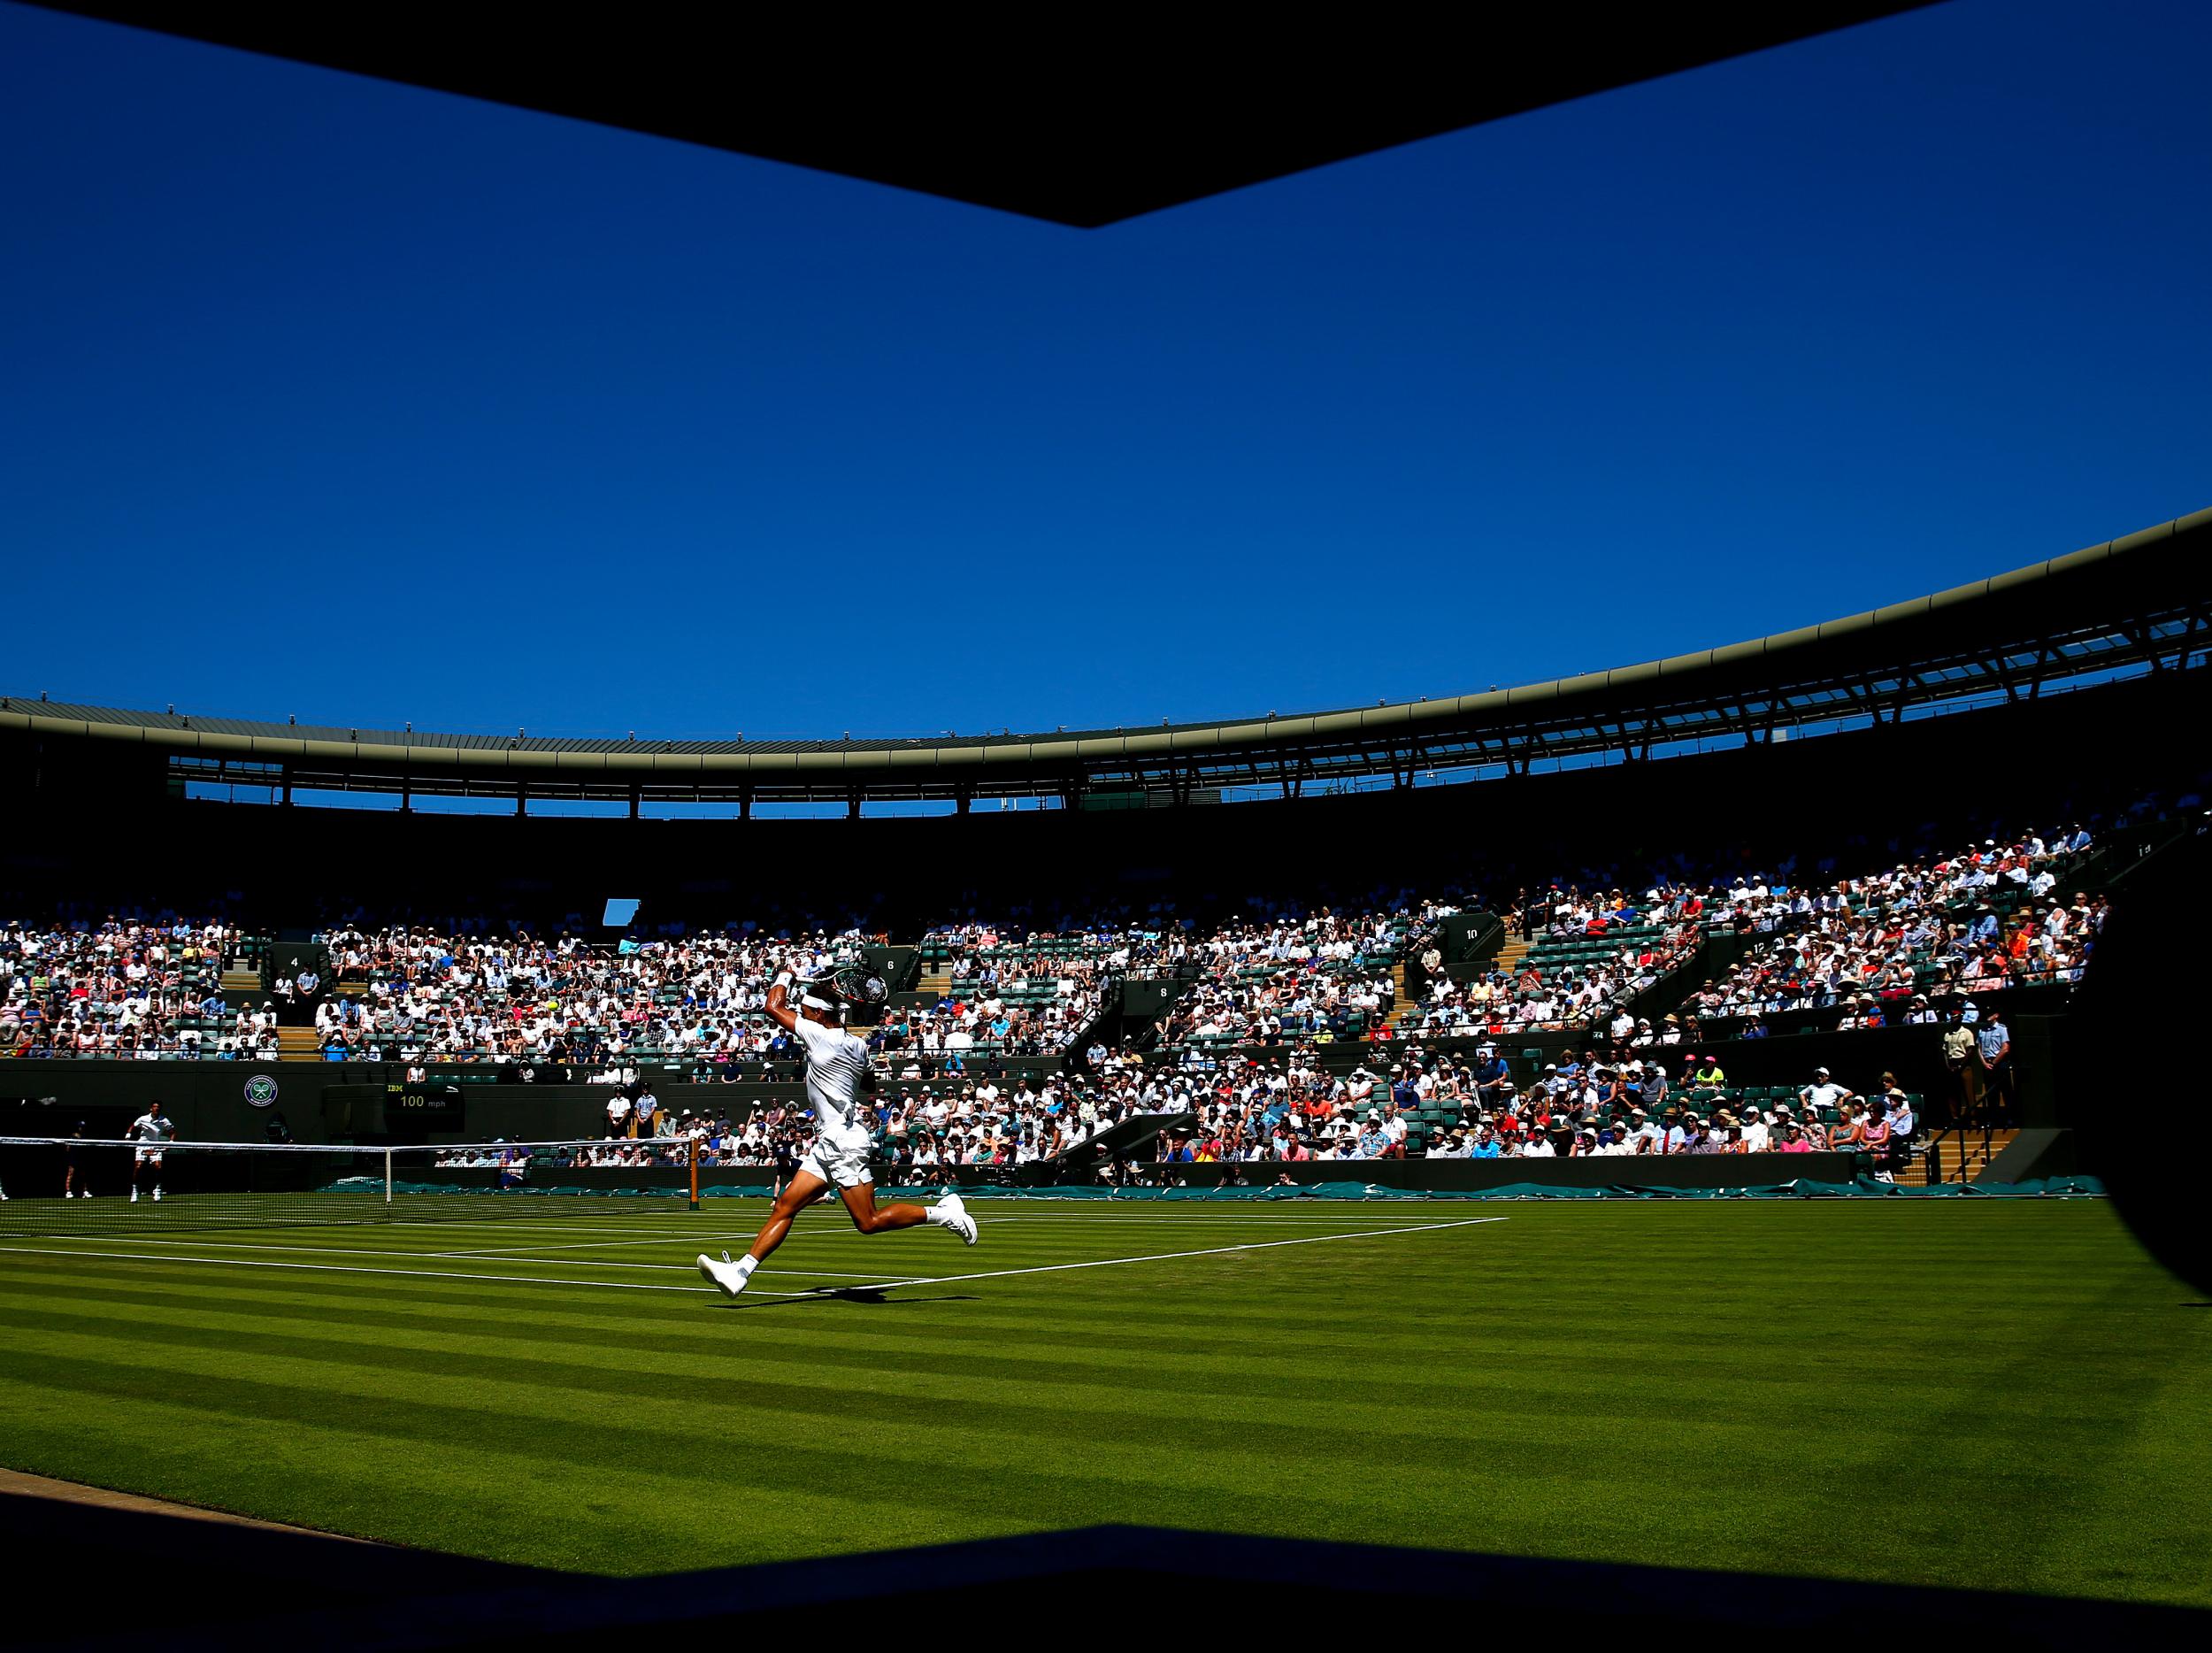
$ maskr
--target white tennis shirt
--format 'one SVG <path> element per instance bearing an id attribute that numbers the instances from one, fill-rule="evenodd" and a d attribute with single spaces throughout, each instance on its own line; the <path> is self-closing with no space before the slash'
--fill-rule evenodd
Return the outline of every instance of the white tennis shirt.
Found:
<path id="1" fill-rule="evenodd" d="M 865 1143 L 872 1134 L 859 1120 L 859 1085 L 870 1064 L 866 1043 L 847 1030 L 823 1026 L 801 1015 L 795 1023 L 795 1033 L 807 1050 L 805 1081 L 809 1102 L 814 1111 L 818 1134 L 836 1145 L 850 1147 Z"/>

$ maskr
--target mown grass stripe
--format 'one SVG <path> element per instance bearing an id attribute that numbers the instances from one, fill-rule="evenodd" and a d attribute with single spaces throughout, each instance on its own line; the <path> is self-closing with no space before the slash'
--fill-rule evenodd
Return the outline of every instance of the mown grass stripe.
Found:
<path id="1" fill-rule="evenodd" d="M 810 1484 L 795 1480 L 776 1488 L 771 1521 L 757 1487 L 713 1473 L 727 1449 L 695 1429 L 652 1458 L 621 1464 L 563 1451 L 559 1441 L 518 1441 L 492 1412 L 475 1438 L 413 1441 L 377 1427 L 346 1426 L 327 1418 L 290 1418 L 273 1428 L 253 1417 L 167 1401 L 151 1388 L 129 1397 L 129 1407 L 87 1419 L 81 1395 L 0 1379 L 0 1410 L 36 1441 L 25 1469 L 157 1496 L 188 1477 L 205 1506 L 369 1538 L 405 1530 L 426 1546 L 507 1561 L 619 1574 L 657 1572 L 932 1542 L 949 1530 L 971 1538 L 1008 1530 L 1003 1509 L 983 1516 L 932 1505 L 910 1486 L 858 1474 Z"/>
<path id="2" fill-rule="evenodd" d="M 256 1242 L 203 1242 L 192 1248 L 198 1252 L 242 1253 L 249 1257 L 264 1252 L 280 1260 L 289 1257 L 323 1257 L 435 1260 L 465 1258 L 480 1260 L 488 1266 L 529 1267 L 548 1266 L 682 1272 L 695 1272 L 695 1262 L 643 1262 L 592 1257 L 419 1251 L 326 1244 L 275 1244 Z M 764 1265 L 756 1272 L 762 1278 L 780 1276 L 875 1280 L 881 1276 L 877 1272 Z M 168 1253 L 140 1250 L 94 1252 L 77 1249 L 83 1242 L 73 1239 L 66 1243 L 73 1249 L 52 1254 L 84 1257 L 113 1256 L 135 1260 L 166 1260 Z M 178 1261 L 194 1260 L 180 1254 Z"/>
<path id="3" fill-rule="evenodd" d="M 1385 1451 L 1394 1485 L 1414 1496 L 1443 1494 L 1467 1468 L 1586 1479 L 1546 1442 L 1503 1442 L 1474 1459 L 1465 1443 L 1402 1428 L 1354 1443 L 1289 1427 L 1240 1427 L 1220 1438 L 1195 1435 L 1165 1457 L 1123 1451 L 1110 1468 L 1044 1469 L 1022 1442 L 1035 1439 L 1019 1416 L 972 1438 L 952 1423 L 912 1423 L 883 1439 L 912 1408 L 894 1393 L 850 1413 L 756 1401 L 751 1385 L 727 1385 L 746 1389 L 742 1433 L 726 1435 L 710 1461 L 672 1472 L 736 1479 L 766 1492 L 791 1474 L 835 1486 L 866 1465 L 900 1479 L 959 1465 L 938 1495 L 946 1502 L 987 1508 L 987 1498 L 1016 1490 L 1028 1503 L 1068 1495 L 1075 1481 L 1090 1495 L 1126 1501 L 1133 1488 L 1174 1496 L 1192 1480 L 1237 1486 L 1264 1472 L 1290 1441 L 1298 1441 L 1310 1476 L 1298 1502 L 1325 1508 L 1372 1482 L 1377 1449 Z M 231 1378 L 217 1406 L 275 1419 L 334 1401 L 377 1411 L 380 1431 L 419 1441 L 465 1441 L 495 1423 L 462 1382 L 404 1371 L 349 1372 L 342 1390 L 326 1388 L 327 1362 L 264 1356 Z M 535 1429 L 545 1442 L 568 1435 L 568 1451 L 588 1451 L 610 1465 L 659 1462 L 684 1443 L 684 1407 L 672 1405 L 608 1421 L 603 1400 L 620 1389 L 554 1389 L 534 1380 L 508 1380 L 499 1427 Z M 142 1349 L 118 1339 L 80 1339 L 82 1353 L 50 1349 L 46 1355 L 88 1392 L 141 1392 L 146 1372 L 218 1370 L 194 1349 Z M 1690 1430 L 1712 1463 L 1728 1465 L 1728 1476 L 1787 1476 L 1800 1466 L 1794 1449 L 1747 1422 L 1713 1418 Z M 1669 1442 L 1632 1436 L 1614 1443 L 1609 1472 L 1620 1481 L 1643 1480 L 1676 1457 Z M 1095 1442 L 1130 1448 L 1157 1437 L 1153 1424 L 1099 1420 Z M 975 1490 L 970 1477 L 989 1480 L 989 1495 Z M 590 1422 L 590 1442 L 574 1435 Z"/>
<path id="4" fill-rule="evenodd" d="M 796 1357 L 772 1360 L 753 1350 L 739 1364 L 706 1353 L 683 1353 L 482 1335 L 402 1341 L 387 1326 L 319 1325 L 314 1334 L 257 1327 L 243 1316 L 193 1321 L 181 1315 L 117 1311 L 49 1314 L 47 1326 L 176 1348 L 231 1349 L 242 1360 L 269 1355 L 442 1374 L 454 1368 L 537 1386 L 600 1394 L 616 1379 L 627 1388 L 646 1378 L 679 1394 L 702 1384 L 738 1383 L 753 1408 L 795 1416 L 811 1413 L 824 1389 L 820 1371 Z M 1103 1419 L 1156 1420 L 1207 1410 L 1230 1376 L 1223 1361 L 1210 1373 L 1084 1375 L 1019 1349 L 987 1362 L 964 1360 L 902 1366 L 897 1395 L 873 1407 L 879 1419 L 888 1409 L 918 1428 L 973 1395 L 979 1380 L 1001 1389 L 993 1414 L 1000 1423 L 1047 1429 L 1069 1408 L 1080 1412 L 1094 1433 Z M 1585 1375 L 1568 1384 L 1532 1368 L 1465 1372 L 1453 1382 L 1390 1380 L 1373 1396 L 1336 1395 L 1328 1403 L 1332 1426 L 1356 1428 L 1369 1448 L 1412 1428 L 1425 1440 L 1488 1442 L 1500 1412 L 1517 1413 L 1532 1403 L 1600 1403 L 1616 1386 L 1611 1375 Z M 1257 1421 L 1239 1426 L 1247 1440 L 1277 1429 L 1264 1400 L 1294 1406 L 1327 1371 L 1321 1362 L 1285 1360 L 1240 1371 L 1240 1393 Z M 2030 1446 L 2054 1425 L 2101 1413 L 2102 1400 L 2084 1395 L 2001 1420 L 1993 1435 Z M 1831 1380 L 1808 1374 L 1769 1378 L 1761 1384 L 1761 1408 L 1818 1405 Z M 1701 1372 L 1671 1372 L 1665 1385 L 1646 1385 L 1647 1403 L 1685 1406 L 1701 1403 L 1709 1382 Z M 1941 1405 L 1949 1396 L 1933 1382 L 1893 1397 L 1901 1404 Z M 1594 1363 L 1595 1349 L 1578 1350 L 1578 1373 Z"/>
<path id="5" fill-rule="evenodd" d="M 1014 1438 L 950 1418 L 921 1430 L 860 1406 L 836 1411 L 787 1412 L 757 1406 L 735 1382 L 693 1398 L 695 1404 L 731 1407 L 728 1422 L 758 1433 L 718 1437 L 707 1455 L 673 1408 L 660 1426 L 642 1424 L 618 1403 L 630 1398 L 617 1390 L 579 1395 L 507 1379 L 495 1408 L 483 1402 L 481 1383 L 349 1369 L 340 1384 L 326 1363 L 258 1358 L 244 1372 L 189 1350 L 140 1349 L 119 1340 L 86 1338 L 73 1353 L 59 1346 L 41 1350 L 49 1369 L 81 1395 L 123 1398 L 145 1392 L 160 1374 L 181 1372 L 222 1380 L 201 1403 L 212 1412 L 288 1425 L 324 1416 L 337 1403 L 349 1407 L 383 1435 L 430 1445 L 490 1438 L 541 1442 L 544 1453 L 595 1457 L 613 1473 L 630 1464 L 648 1464 L 680 1479 L 745 1485 L 765 1495 L 787 1485 L 836 1484 L 860 1471 L 902 1485 L 930 1483 L 933 1499 L 946 1507 L 986 1515 L 1009 1495 L 1024 1506 L 1077 1511 L 1109 1505 L 1125 1511 L 1141 1506 L 1138 1499 L 1188 1498 L 1192 1467 L 1187 1456 L 1149 1454 L 1071 1461 L 1057 1468 L 1041 1462 L 1033 1437 Z M 1310 1497 L 1283 1488 L 1278 1497 L 1324 1511 L 1329 1501 L 1318 1485 Z M 1235 1471 L 1248 1475 L 1265 1467 L 1263 1456 L 1233 1454 Z M 250 1375 L 273 1369 L 297 1381 Z M 1142 1438 L 1157 1440 L 1156 1423 Z"/>
<path id="6" fill-rule="evenodd" d="M 686 1284 L 609 1280 L 519 1273 L 501 1275 L 461 1269 L 409 1271 L 385 1265 L 342 1264 L 285 1258 L 210 1256 L 172 1249 L 157 1251 L 92 1251 L 56 1242 L 42 1245 L 0 1245 L 2 1253 L 160 1262 L 164 1264 L 349 1273 L 419 1274 L 426 1279 L 503 1280 L 534 1286 L 581 1286 L 604 1289 L 672 1291 L 695 1295 L 714 1289 Z M 1003 1279 L 1018 1275 L 1175 1262 L 1187 1258 L 1339 1242 L 1349 1242 L 1467 1227 L 1506 1220 L 1494 1216 L 1439 1222 L 1417 1229 L 1365 1230 L 1228 1244 L 1202 1249 L 1158 1252 L 1114 1257 L 1083 1257 L 949 1275 L 902 1275 L 874 1281 L 879 1288 L 961 1280 Z M 541 1259 L 495 1259 L 478 1267 L 500 1267 L 509 1263 L 531 1267 L 553 1266 Z M 750 1292 L 770 1297 L 795 1294 L 766 1287 L 753 1287 Z M 599 1266 L 589 1259 L 572 1259 L 580 1266 Z M 348 1255 L 373 1255 L 365 1247 Z"/>
<path id="7" fill-rule="evenodd" d="M 587 1289 L 669 1292 L 694 1295 L 712 1294 L 716 1288 L 672 1283 L 587 1280 L 526 1274 L 502 1274 L 452 1270 L 410 1270 L 388 1266 L 202 1256 L 121 1253 L 113 1255 L 137 1260 L 155 1260 L 168 1265 L 197 1265 L 202 1266 L 266 1269 L 361 1275 L 396 1275 L 411 1279 L 491 1281 L 505 1284 Z M 789 1295 L 761 1288 L 764 1295 Z M 48 1255 L 85 1255 L 79 1253 L 49 1251 Z M 0 1247 L 0 1250 L 20 1249 Z"/>
<path id="8" fill-rule="evenodd" d="M 714 1297 L 521 1288 L 506 1282 L 237 1271 L 147 1261 L 0 1257 L 0 1453 L 32 1468 L 473 1553 L 634 1572 L 1120 1518 L 1590 1557 L 2203 1601 L 2212 1490 L 2212 1316 L 2192 1314 L 2102 1206 L 1691 1204 L 1517 1206 L 1475 1247 L 1425 1234 L 1164 1263 L 915 1288 L 875 1304 L 826 1298 L 732 1310 Z M 1143 1249 L 1112 1222 L 1002 1224 L 969 1258 L 1003 1266 Z M 779 1263 L 957 1259 L 949 1246 L 803 1226 Z M 699 1230 L 665 1237 L 610 1227 L 567 1256 L 687 1263 Z M 398 1249 L 388 1227 L 290 1236 L 360 1249 Z"/>
<path id="9" fill-rule="evenodd" d="M 1251 1488 L 1280 1461 L 1268 1450 L 1182 1443 L 1175 1453 L 1122 1454 L 1101 1466 L 1094 1453 L 1074 1472 L 1041 1469 L 1028 1437 L 956 1426 L 895 1437 L 860 1417 L 836 1432 L 795 1433 L 779 1418 L 772 1450 L 742 1440 L 718 1440 L 709 1457 L 676 1426 L 651 1432 L 629 1423 L 548 1428 L 548 1419 L 414 1401 L 374 1417 L 384 1450 L 464 1448 L 481 1440 L 529 1440 L 618 1476 L 629 1465 L 652 1465 L 661 1476 L 726 1493 L 735 1485 L 772 1500 L 787 1485 L 841 1485 L 861 1470 L 899 1485 L 928 1485 L 930 1504 L 949 1514 L 987 1515 L 1003 1500 L 1062 1519 L 1130 1518 L 1164 1498 L 1204 1524 L 1230 1517 L 1263 1528 L 1338 1534 L 1382 1523 L 1402 1542 L 1424 1530 L 1463 1542 L 1492 1527 L 1462 1505 L 1508 1481 L 1586 1522 L 1599 1515 L 1597 1537 L 1651 1529 L 1633 1495 L 1657 1466 L 1681 1476 L 1681 1495 L 1717 1498 L 1800 1487 L 1804 1468 L 1787 1443 L 1717 1426 L 1693 1432 L 1697 1457 L 1686 1467 L 1646 1432 L 1599 1445 L 1642 1452 L 1597 1475 L 1576 1462 L 1559 1434 L 1513 1442 L 1501 1457 L 1432 1464 L 1415 1461 L 1377 1473 L 1374 1458 L 1355 1449 L 1313 1454 L 1294 1487 L 1275 1486 L 1262 1509 L 1252 1507 Z M 327 1398 L 237 1378 L 215 1406 L 242 1420 L 296 1421 L 294 1407 Z M 81 1393 L 142 1394 L 150 1366 L 65 1360 L 61 1368 Z M 1837 1483 L 1813 1495 L 1829 1525 L 1848 1524 L 1862 1488 Z M 1985 1481 L 1981 1495 L 2032 1488 L 2033 1475 L 2018 1465 L 2009 1489 Z"/>
<path id="10" fill-rule="evenodd" d="M 1210 1346 L 1230 1326 L 1256 1336 L 1307 1340 L 1351 1348 L 1394 1329 L 1400 1314 L 1395 1304 L 1330 1313 L 1315 1302 L 1333 1293 L 1314 1293 L 1295 1298 L 1294 1306 L 1245 1304 L 1194 1307 L 1141 1294 L 1103 1301 L 1081 1300 L 1055 1316 L 1062 1345 L 1087 1357 L 1104 1349 L 1101 1336 L 1125 1333 L 1138 1321 L 1147 1342 Z M 465 1311 L 422 1303 L 415 1291 L 394 1289 L 373 1297 L 352 1284 L 311 1295 L 293 1290 L 257 1290 L 249 1286 L 197 1287 L 196 1295 L 204 1299 L 290 1306 L 327 1301 L 350 1311 L 368 1303 L 403 1304 L 424 1313 L 486 1312 L 533 1324 L 570 1324 L 596 1327 L 630 1316 L 570 1313 L 557 1317 L 523 1297 L 487 1288 L 469 1293 Z M 2101 1288 L 2078 1272 L 2032 1296 L 1940 1309 L 1927 1318 L 1894 1311 L 1868 1335 L 1893 1339 L 1913 1331 L 1939 1341 L 1955 1341 L 1962 1326 L 1999 1326 L 2024 1306 L 2059 1309 L 2093 1303 Z M 1633 1313 L 1661 1339 L 1694 1330 L 1720 1296 L 1685 1288 L 1655 1306 L 1632 1291 L 1583 1291 L 1575 1307 Z M 1487 1303 L 1455 1307 L 1449 1322 L 1475 1330 L 1493 1320 L 1508 1326 L 1522 1346 L 1542 1346 L 1555 1334 L 1550 1321 Z M 1056 1341 L 1050 1329 L 1040 1326 L 1033 1304 L 995 1308 L 979 1302 L 962 1305 L 961 1324 L 989 1333 L 1025 1330 L 1043 1341 Z M 858 1346 L 894 1349 L 941 1333 L 938 1326 L 872 1333 L 866 1310 L 846 1304 L 852 1311 L 833 1323 Z M 61 1294 L 102 1288 L 96 1276 L 40 1275 L 0 1270 L 0 1278 Z M 1819 1319 L 1783 1319 L 1764 1334 L 1770 1342 L 1815 1342 L 1839 1334 Z M 819 1322 L 795 1331 L 765 1319 L 745 1334 L 749 1342 L 786 1341 L 811 1348 L 823 1334 Z M 108 1289 L 162 1292 L 170 1288 L 138 1267 L 107 1270 Z M 727 1348 L 728 1332 L 718 1319 L 694 1334 Z M 1152 1349 L 1150 1357 L 1170 1361 L 1187 1357 L 1170 1347 Z M 650 1317 L 657 1326 L 668 1322 L 656 1303 Z M 960 1328 L 946 1324 L 942 1334 L 957 1336 Z M 1878 1306 L 1885 1295 L 1877 1291 L 1867 1301 Z"/>

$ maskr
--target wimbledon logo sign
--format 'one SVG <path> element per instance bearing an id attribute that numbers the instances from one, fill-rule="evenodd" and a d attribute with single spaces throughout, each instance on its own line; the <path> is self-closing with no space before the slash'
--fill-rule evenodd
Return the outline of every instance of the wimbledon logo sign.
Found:
<path id="1" fill-rule="evenodd" d="M 278 1083 L 267 1074 L 256 1074 L 248 1080 L 244 1088 L 244 1099 L 253 1107 L 265 1108 L 273 1104 L 278 1097 Z"/>

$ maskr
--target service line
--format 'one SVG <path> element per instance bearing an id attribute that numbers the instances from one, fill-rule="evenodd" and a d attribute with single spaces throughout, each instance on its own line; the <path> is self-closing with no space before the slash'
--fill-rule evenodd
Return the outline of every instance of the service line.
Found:
<path id="1" fill-rule="evenodd" d="M 1487 1217 L 1414 1226 L 1402 1225 L 1386 1228 L 1216 1247 L 1191 1250 L 932 1277 L 879 1281 L 875 1286 L 853 1288 L 857 1290 L 887 1289 L 905 1284 L 943 1283 L 1104 1267 L 1146 1262 L 1172 1260 L 1281 1247 L 1455 1228 L 1507 1221 L 1505 1217 Z"/>
<path id="2" fill-rule="evenodd" d="M 0 1252 L 86 1258 L 150 1260 L 173 1264 L 186 1263 L 235 1267 L 333 1272 L 509 1284 L 538 1284 L 601 1289 L 618 1289 L 718 1295 L 718 1287 L 696 1287 L 509 1275 L 476 1274 L 452 1271 L 432 1271 L 236 1258 L 184 1256 L 167 1252 L 93 1252 L 41 1247 L 0 1246 Z M 764 1295 L 780 1297 L 808 1297 L 825 1295 L 820 1289 L 793 1292 L 763 1289 Z"/>
<path id="3" fill-rule="evenodd" d="M 389 1257 L 424 1260 L 478 1257 L 472 1253 L 438 1253 L 411 1249 L 386 1249 L 349 1245 L 310 1245 L 269 1242 L 228 1242 L 198 1238 L 153 1236 L 128 1240 L 102 1236 L 73 1235 L 65 1237 L 76 1242 L 104 1245 L 147 1244 L 192 1246 L 216 1251 L 283 1251 L 329 1256 Z M 535 1257 L 481 1257 L 503 1265 L 602 1268 L 651 1272 L 695 1272 L 695 1265 L 660 1265 Z M 874 1280 L 881 1272 L 780 1266 L 757 1270 L 761 1274 Z M 147 1254 L 115 1251 L 74 1251 L 54 1248 L 50 1254 L 102 1257 L 173 1257 L 171 1252 Z M 691 1237 L 695 1241 L 751 1240 L 751 1230 L 741 1234 Z M 176 1257 L 175 1260 L 223 1261 Z"/>
<path id="4" fill-rule="evenodd" d="M 159 1250 L 146 1252 L 92 1251 L 63 1248 L 0 1245 L 0 1252 L 40 1256 L 143 1260 L 237 1267 L 376 1275 L 422 1279 L 716 1295 L 717 1288 L 479 1273 L 194 1256 Z M 1413 1233 L 1440 1231 L 1507 1221 L 1505 1217 L 1487 1217 L 1417 1226 L 1408 1226 L 1120 1257 L 937 1276 L 902 1276 L 859 1286 L 789 1291 L 752 1288 L 767 1296 L 796 1298 L 830 1295 L 841 1290 L 881 1291 L 912 1285 L 938 1284 L 1090 1269 Z M 518 1265 L 539 1260 L 518 1258 Z M 815 1272 L 790 1270 L 817 1277 Z"/>

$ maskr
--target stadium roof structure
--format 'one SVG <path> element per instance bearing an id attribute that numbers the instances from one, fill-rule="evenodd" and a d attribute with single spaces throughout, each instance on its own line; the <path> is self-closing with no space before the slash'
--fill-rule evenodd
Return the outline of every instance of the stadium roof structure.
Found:
<path id="1" fill-rule="evenodd" d="M 1430 771 L 1472 780 L 1580 764 L 1637 761 L 1808 733 L 1875 727 L 2201 665 L 2212 643 L 2212 509 L 2113 541 L 1927 596 L 1737 644 L 1516 688 L 1305 715 L 1046 734 L 788 742 L 589 740 L 282 724 L 0 697 L 0 730 L 96 751 L 159 753 L 175 775 L 284 788 L 511 798 L 517 806 L 559 799 L 738 803 L 841 802 L 856 816 L 867 803 L 1051 798 L 1071 807 L 1113 802 L 1178 803 L 1236 788 L 1292 797 L 1345 782 L 1406 788 Z"/>
<path id="2" fill-rule="evenodd" d="M 1653 6 L 1614 1 L 1488 8 L 1443 25 L 1387 16 L 1331 17 L 1325 28 L 1081 10 L 964 19 L 933 12 L 855 18 L 833 8 L 713 8 L 653 3 L 561 10 L 337 0 L 276 7 L 253 0 L 34 0 L 51 9 L 765 158 L 1089 228 L 1308 168 L 1917 8 L 1930 0 L 1815 0 L 1789 7 Z"/>

